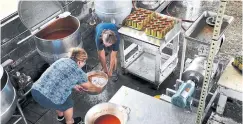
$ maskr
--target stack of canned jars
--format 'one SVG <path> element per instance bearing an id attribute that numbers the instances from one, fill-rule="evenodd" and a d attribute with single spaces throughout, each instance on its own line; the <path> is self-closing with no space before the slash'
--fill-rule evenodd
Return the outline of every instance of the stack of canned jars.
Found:
<path id="1" fill-rule="evenodd" d="M 150 36 L 155 37 L 159 39 L 165 38 L 163 37 L 174 27 L 175 21 L 175 20 L 169 18 L 158 16 L 154 18 L 145 26 L 145 33 Z"/>
<path id="2" fill-rule="evenodd" d="M 126 22 L 125 25 L 136 29 L 139 30 L 145 29 L 144 28 L 144 26 L 148 24 L 151 20 L 154 17 L 155 13 L 151 11 L 144 9 L 140 8 L 138 9 L 131 14 L 126 18 Z"/>
<path id="3" fill-rule="evenodd" d="M 125 25 L 136 29 L 139 30 L 144 30 L 146 34 L 146 35 L 158 38 L 158 39 L 162 39 L 174 26 L 174 25 L 176 22 L 175 20 L 170 18 L 164 17 L 159 14 L 155 14 L 155 12 L 152 12 L 152 11 L 140 8 L 139 8 L 127 17 L 125 21 L 126 21 Z"/>

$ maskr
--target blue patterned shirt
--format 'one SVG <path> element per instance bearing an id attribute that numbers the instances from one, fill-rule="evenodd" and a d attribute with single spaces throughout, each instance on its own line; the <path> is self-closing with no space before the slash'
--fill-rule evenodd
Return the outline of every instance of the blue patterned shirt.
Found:
<path id="1" fill-rule="evenodd" d="M 79 84 L 87 82 L 87 76 L 85 72 L 80 68 L 78 66 L 76 62 L 69 58 L 61 58 L 52 64 L 41 76 L 38 80 L 34 83 L 32 88 L 40 92 L 41 93 L 46 97 L 56 104 L 63 104 L 67 99 L 70 94 L 71 94 L 72 90 L 76 84 Z"/>

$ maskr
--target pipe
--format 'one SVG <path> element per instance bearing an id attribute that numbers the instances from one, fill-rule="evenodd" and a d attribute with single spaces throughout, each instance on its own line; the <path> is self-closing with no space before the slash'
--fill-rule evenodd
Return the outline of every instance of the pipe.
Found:
<path id="1" fill-rule="evenodd" d="M 13 60 L 12 59 L 8 59 L 1 64 L 3 68 L 4 67 L 7 66 L 13 63 Z"/>

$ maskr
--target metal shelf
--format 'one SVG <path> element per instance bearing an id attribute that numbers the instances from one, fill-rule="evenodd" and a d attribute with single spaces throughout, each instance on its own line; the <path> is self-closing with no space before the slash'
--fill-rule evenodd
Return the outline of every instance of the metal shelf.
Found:
<path id="1" fill-rule="evenodd" d="M 126 68 L 127 71 L 139 77 L 152 83 L 155 82 L 155 55 L 154 55 L 144 52 L 131 64 Z M 177 58 L 174 58 L 173 62 L 166 68 L 162 71 L 161 71 L 159 75 L 160 75 L 159 82 L 163 82 L 171 73 L 175 68 L 178 60 Z M 162 65 L 171 57 L 167 56 L 162 57 L 164 58 L 161 57 L 161 65 Z"/>
<path id="2" fill-rule="evenodd" d="M 146 35 L 144 31 L 140 31 L 127 27 L 121 27 L 118 31 L 121 35 L 121 41 L 119 46 L 120 52 L 121 62 L 121 66 L 124 70 L 126 73 L 126 71 L 131 73 L 154 84 L 154 86 L 157 86 L 156 90 L 157 88 L 158 90 L 159 85 L 170 75 L 175 68 L 178 62 L 179 40 L 179 36 L 181 28 L 181 23 L 182 22 L 178 21 L 171 30 L 167 33 L 163 39 L 157 39 Z M 130 42 L 133 44 L 129 45 L 126 49 L 124 45 L 125 40 L 126 42 Z M 161 15 L 166 17 L 176 19 L 172 17 L 171 17 L 161 14 Z M 169 49 L 170 53 L 170 54 L 165 53 L 163 52 L 168 52 L 167 49 Z M 125 57 L 129 55 L 132 55 L 128 58 Z"/>

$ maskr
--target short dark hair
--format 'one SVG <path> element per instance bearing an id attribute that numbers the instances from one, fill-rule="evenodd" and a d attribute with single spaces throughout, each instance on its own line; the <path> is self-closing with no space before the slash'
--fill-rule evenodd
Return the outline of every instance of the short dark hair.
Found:
<path id="1" fill-rule="evenodd" d="M 105 37 L 104 41 L 105 39 L 105 41 L 102 42 L 112 43 L 112 44 L 116 43 L 117 39 L 115 32 L 110 30 L 103 30 L 102 32 L 101 39 L 104 35 Z"/>

